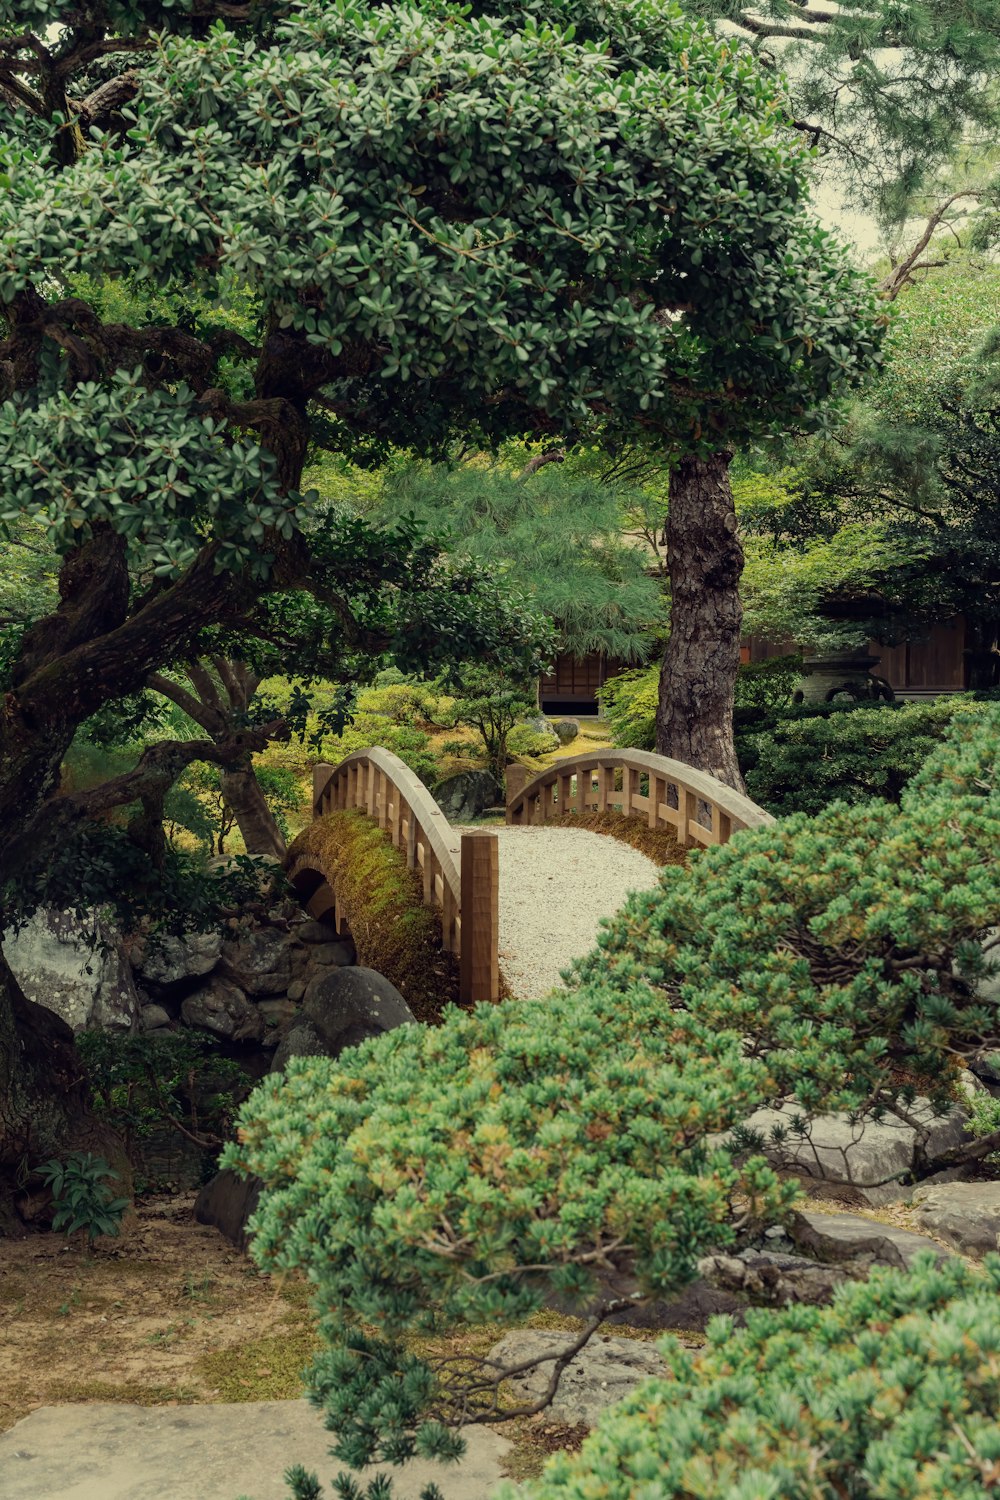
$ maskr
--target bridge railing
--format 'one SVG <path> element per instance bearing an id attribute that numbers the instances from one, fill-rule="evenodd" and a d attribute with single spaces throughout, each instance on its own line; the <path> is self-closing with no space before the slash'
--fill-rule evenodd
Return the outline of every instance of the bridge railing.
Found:
<path id="1" fill-rule="evenodd" d="M 724 844 L 736 830 L 770 825 L 775 820 L 762 808 L 712 776 L 667 757 L 640 751 L 606 749 L 563 758 L 532 778 L 523 766 L 508 767 L 506 821 L 510 824 L 542 824 L 583 813 L 617 811 L 627 816 L 644 818 L 650 828 L 672 828 L 680 846 Z"/>
<path id="2" fill-rule="evenodd" d="M 377 746 L 350 754 L 336 766 L 318 765 L 313 770 L 313 819 L 339 809 L 357 809 L 367 813 L 405 855 L 409 869 L 416 871 L 422 883 L 423 902 L 440 910 L 443 947 L 458 958 L 460 998 L 465 1002 L 499 999 L 499 877 L 497 834 L 484 831 L 457 833 L 422 781 L 393 753 Z M 340 924 L 333 887 L 334 919 Z M 293 884 L 302 870 L 290 872 Z"/>

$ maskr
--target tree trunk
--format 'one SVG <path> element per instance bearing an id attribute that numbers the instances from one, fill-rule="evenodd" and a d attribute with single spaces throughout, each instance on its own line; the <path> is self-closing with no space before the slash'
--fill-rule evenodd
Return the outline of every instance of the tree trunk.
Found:
<path id="1" fill-rule="evenodd" d="M 53 1012 L 26 999 L 0 951 L 0 1238 L 18 1227 L 17 1203 L 28 1182 L 31 1170 L 50 1157 L 64 1158 L 69 1152 L 83 1150 L 103 1156 L 121 1174 L 121 1191 L 131 1193 L 131 1174 L 120 1137 L 89 1113 L 86 1087 L 70 1027 Z"/>
<path id="2" fill-rule="evenodd" d="M 286 843 L 257 780 L 252 765 L 232 771 L 223 770 L 221 774 L 221 789 L 224 800 L 234 814 L 249 854 L 273 855 L 283 860 L 286 850 Z"/>
<path id="3" fill-rule="evenodd" d="M 738 589 L 744 561 L 728 472 L 731 455 L 720 452 L 706 459 L 683 458 L 671 474 L 667 526 L 667 549 L 671 594 L 670 634 L 662 664 L 656 727 L 657 751 L 709 773 L 731 787 L 745 790 L 736 756 L 733 731 L 734 690 L 739 657 L 742 610 Z"/>

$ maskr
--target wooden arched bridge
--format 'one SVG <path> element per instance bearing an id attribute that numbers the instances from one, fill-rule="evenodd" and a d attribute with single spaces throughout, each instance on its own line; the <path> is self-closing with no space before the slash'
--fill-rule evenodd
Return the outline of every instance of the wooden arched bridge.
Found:
<path id="1" fill-rule="evenodd" d="M 499 998 L 500 856 L 498 834 L 488 829 L 470 831 L 454 829 L 426 786 L 395 754 L 373 746 L 348 756 L 336 766 L 320 765 L 314 769 L 313 817 L 317 820 L 337 810 L 358 809 L 374 820 L 422 881 L 424 902 L 440 911 L 443 946 L 458 959 L 460 995 L 463 1001 Z M 650 828 L 670 828 L 681 846 L 724 844 L 737 831 L 773 823 L 768 813 L 712 776 L 665 757 L 638 751 L 605 749 L 566 757 L 532 777 L 525 767 L 513 766 L 508 771 L 506 823 L 518 827 L 571 826 L 575 814 L 614 812 L 644 820 Z M 312 915 L 343 928 L 335 884 L 314 853 L 294 856 L 288 876 Z"/>

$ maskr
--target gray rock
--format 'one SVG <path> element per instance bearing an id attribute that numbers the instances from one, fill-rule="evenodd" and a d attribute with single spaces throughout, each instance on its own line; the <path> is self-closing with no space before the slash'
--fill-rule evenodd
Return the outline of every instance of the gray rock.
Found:
<path id="1" fill-rule="evenodd" d="M 526 727 L 539 734 L 551 735 L 553 732 L 553 728 L 547 716 L 543 714 L 539 714 L 534 717 L 523 721 Z"/>
<path id="2" fill-rule="evenodd" d="M 1000 1083 L 1000 1052 L 994 1051 L 985 1051 L 977 1054 L 970 1061 L 969 1067 L 972 1073 L 991 1084 Z"/>
<path id="3" fill-rule="evenodd" d="M 300 942 L 312 944 L 322 944 L 339 941 L 339 935 L 333 925 L 325 922 L 310 920 L 298 925 L 295 929 L 295 935 Z"/>
<path id="4" fill-rule="evenodd" d="M 298 1002 L 303 998 L 307 985 L 305 979 L 294 979 L 289 985 L 287 991 L 287 999 L 292 1002 Z"/>
<path id="5" fill-rule="evenodd" d="M 552 731 L 563 745 L 570 743 L 578 737 L 580 732 L 580 725 L 575 719 L 561 719 L 554 722 L 551 727 Z"/>
<path id="6" fill-rule="evenodd" d="M 246 1223 L 258 1204 L 262 1183 L 256 1178 L 245 1179 L 229 1168 L 219 1171 L 200 1191 L 195 1202 L 194 1211 L 196 1222 L 216 1227 L 227 1239 L 241 1249 L 247 1247 Z"/>
<path id="7" fill-rule="evenodd" d="M 983 1254 L 1000 1249 L 1000 1182 L 955 1182 L 950 1184 L 924 1185 L 912 1195 L 918 1205 L 917 1214 L 921 1227 L 938 1236 L 957 1250 L 969 1254 Z"/>
<path id="8" fill-rule="evenodd" d="M 871 1189 L 894 1182 L 913 1169 L 921 1144 L 930 1162 L 962 1143 L 966 1136 L 967 1112 L 958 1105 L 946 1116 L 935 1116 L 927 1100 L 917 1099 L 908 1112 L 919 1128 L 892 1118 L 854 1122 L 845 1114 L 820 1115 L 812 1121 L 807 1138 L 790 1134 L 779 1144 L 768 1139 L 774 1126 L 788 1130 L 796 1110 L 763 1109 L 756 1112 L 745 1124 L 764 1135 L 766 1153 L 776 1164 L 814 1178 L 851 1185 L 861 1189 Z"/>
<path id="9" fill-rule="evenodd" d="M 605 1409 L 619 1401 L 646 1380 L 666 1373 L 666 1364 L 653 1345 L 638 1340 L 597 1335 L 562 1371 L 552 1405 L 546 1408 L 546 1418 L 559 1423 L 593 1425 Z M 488 1359 L 502 1369 L 510 1369 L 526 1361 L 540 1359 L 544 1362 L 526 1372 L 510 1377 L 510 1384 L 518 1401 L 527 1403 L 541 1399 L 551 1378 L 553 1362 L 572 1341 L 570 1334 L 525 1329 L 510 1332 L 489 1351 Z"/>
<path id="10" fill-rule="evenodd" d="M 344 1048 L 402 1025 L 415 1022 L 415 1018 L 398 990 L 383 976 L 368 968 L 352 966 L 330 970 L 308 984 L 303 1003 L 303 1014 L 314 1026 L 326 1045 L 329 1055 L 337 1057 Z"/>
<path id="11" fill-rule="evenodd" d="M 287 936 L 273 929 L 263 928 L 248 931 L 223 943 L 220 973 L 250 995 L 263 997 L 285 994 L 292 977 L 291 960 Z"/>
<path id="12" fill-rule="evenodd" d="M 328 1056 L 330 1052 L 329 1046 L 310 1021 L 301 1018 L 287 1033 L 278 1044 L 271 1063 L 270 1072 L 275 1073 L 283 1071 L 289 1060 L 294 1057 Z"/>
<path id="13" fill-rule="evenodd" d="M 503 804 L 505 800 L 505 790 L 490 771 L 479 769 L 470 769 L 448 778 L 437 786 L 434 793 L 436 800 L 450 822 L 459 823 L 478 817 L 488 808 Z"/>
<path id="14" fill-rule="evenodd" d="M 850 1272 L 842 1266 L 824 1263 L 801 1256 L 769 1250 L 745 1252 L 739 1255 L 714 1255 L 699 1261 L 698 1269 L 706 1284 L 719 1290 L 740 1293 L 753 1304 L 784 1306 L 799 1304 L 824 1305 L 831 1300 L 836 1289 L 850 1278 Z"/>
<path id="15" fill-rule="evenodd" d="M 264 1033 L 265 1022 L 262 1014 L 237 986 L 219 976 L 216 976 L 184 999 L 181 1009 L 182 1018 L 187 1025 L 210 1031 L 217 1035 L 236 1042 L 260 1041 Z"/>
<path id="16" fill-rule="evenodd" d="M 152 1031 L 171 1025 L 171 1017 L 164 1007 L 155 1003 L 148 1003 L 141 1006 L 141 1021 L 143 1030 Z"/>
<path id="17" fill-rule="evenodd" d="M 79 920 L 71 913 L 39 909 L 19 931 L 2 937 L 3 952 L 26 997 L 60 1016 L 74 1031 L 96 1028 L 130 1031 L 139 1025 L 141 1004 L 130 965 L 120 941 L 107 927 L 95 927 L 96 917 Z"/>
<path id="18" fill-rule="evenodd" d="M 138 974 L 146 981 L 166 986 L 210 973 L 219 961 L 222 945 L 222 937 L 218 932 L 188 934 L 182 937 L 162 936 L 141 945 L 133 952 L 133 964 Z"/>
<path id="19" fill-rule="evenodd" d="M 796 1212 L 789 1226 L 790 1235 L 797 1245 L 823 1260 L 856 1262 L 866 1265 L 877 1264 L 906 1269 L 920 1252 L 932 1251 L 939 1260 L 947 1259 L 947 1252 L 923 1236 L 889 1225 L 846 1213 L 832 1213 Z"/>
<path id="20" fill-rule="evenodd" d="M 309 951 L 309 967 L 322 968 L 338 966 L 352 966 L 356 958 L 354 945 L 345 941 L 338 941 L 314 945 Z"/>
<path id="21" fill-rule="evenodd" d="M 298 1008 L 290 996 L 286 998 L 263 1000 L 256 1002 L 256 1007 L 269 1027 L 283 1027 L 287 1029 L 294 1021 Z"/>

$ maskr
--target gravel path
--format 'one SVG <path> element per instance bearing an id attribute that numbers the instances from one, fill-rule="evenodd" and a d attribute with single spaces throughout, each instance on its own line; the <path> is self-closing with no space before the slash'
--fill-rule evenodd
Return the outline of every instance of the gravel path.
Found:
<path id="1" fill-rule="evenodd" d="M 500 901 L 500 964 L 513 993 L 520 998 L 539 998 L 561 983 L 560 971 L 593 948 L 600 920 L 618 911 L 631 891 L 655 886 L 659 872 L 657 865 L 643 854 L 609 836 L 578 829 L 507 826 L 496 828 L 499 840 Z"/>

